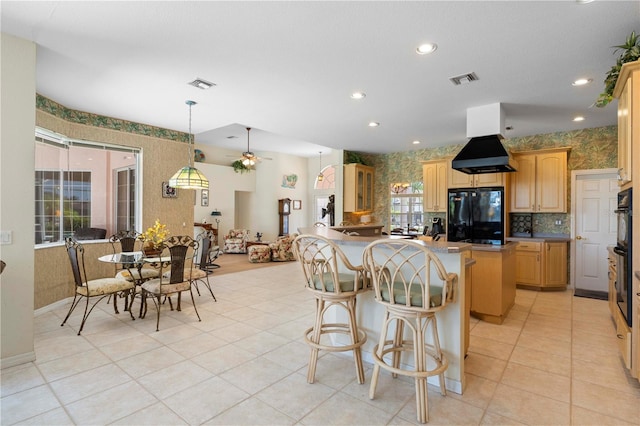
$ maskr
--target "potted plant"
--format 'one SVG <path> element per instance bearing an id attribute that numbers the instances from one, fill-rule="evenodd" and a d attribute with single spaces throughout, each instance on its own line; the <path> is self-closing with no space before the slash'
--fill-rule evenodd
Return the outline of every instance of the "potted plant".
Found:
<path id="1" fill-rule="evenodd" d="M 161 252 L 164 240 L 169 236 L 169 232 L 166 228 L 166 225 L 160 223 L 158 219 L 156 219 L 154 226 L 150 227 L 137 237 L 143 242 L 143 252 L 149 257 L 158 256 Z"/>
<path id="2" fill-rule="evenodd" d="M 633 32 L 628 37 L 623 45 L 613 46 L 615 49 L 614 54 L 621 50 L 622 51 L 615 64 L 608 73 L 604 81 L 605 85 L 605 90 L 600 95 L 595 103 L 596 107 L 604 107 L 612 101 L 613 97 L 613 92 L 623 64 L 640 59 L 640 37 Z"/>
<path id="3" fill-rule="evenodd" d="M 252 168 L 247 167 L 242 161 L 243 160 L 235 160 L 231 165 L 236 173 L 241 173 L 250 172 Z"/>

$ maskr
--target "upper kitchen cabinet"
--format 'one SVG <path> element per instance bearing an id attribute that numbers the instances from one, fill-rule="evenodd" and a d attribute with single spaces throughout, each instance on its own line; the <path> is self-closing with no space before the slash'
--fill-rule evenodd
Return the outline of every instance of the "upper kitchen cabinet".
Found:
<path id="1" fill-rule="evenodd" d="M 373 210 L 374 168 L 356 163 L 353 163 L 344 165 L 344 195 L 343 210 L 346 212 L 365 212 Z"/>
<path id="2" fill-rule="evenodd" d="M 637 61 L 624 64 L 621 69 L 613 94 L 614 98 L 618 98 L 618 165 L 619 171 L 618 175 L 619 185 L 625 188 L 631 186 L 632 178 L 632 148 L 634 139 L 639 144 L 640 132 L 636 124 L 635 130 L 631 120 L 636 119 L 640 115 L 636 112 L 634 118 L 634 108 L 640 108 L 640 62 Z"/>
<path id="3" fill-rule="evenodd" d="M 423 206 L 424 212 L 447 212 L 447 195 L 448 189 L 447 182 L 447 178 L 450 162 L 446 160 L 436 160 L 423 163 L 423 173 L 424 197 Z"/>
<path id="4" fill-rule="evenodd" d="M 460 172 L 451 168 L 449 163 L 448 178 L 448 188 L 465 188 L 488 187 L 496 187 L 505 186 L 506 180 L 503 173 L 465 174 L 467 173 Z"/>
<path id="5" fill-rule="evenodd" d="M 570 148 L 556 148 L 531 152 L 513 153 L 518 165 L 517 172 L 512 173 L 510 179 L 511 201 L 511 212 L 542 213 L 566 213 L 567 209 L 566 201 L 567 181 L 567 156 Z"/>

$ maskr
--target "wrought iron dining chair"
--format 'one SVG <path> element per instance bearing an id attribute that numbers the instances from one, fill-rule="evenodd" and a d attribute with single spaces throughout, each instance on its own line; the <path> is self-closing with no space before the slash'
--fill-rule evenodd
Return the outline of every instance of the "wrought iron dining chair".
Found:
<path id="1" fill-rule="evenodd" d="M 84 256 L 84 246 L 68 236 L 65 240 L 65 246 L 70 262 L 75 284 L 74 298 L 67 314 L 61 325 L 64 326 L 71 314 L 82 299 L 86 299 L 86 303 L 80 327 L 77 334 L 80 335 L 89 316 L 97 304 L 106 297 L 111 296 L 116 297 L 120 293 L 131 293 L 134 289 L 134 283 L 123 279 L 107 277 L 109 278 L 87 279 Z M 92 297 L 97 299 L 89 310 L 89 301 Z M 114 309 L 116 314 L 118 314 L 117 305 L 118 304 L 114 303 Z M 128 309 L 132 320 L 134 319 L 130 309 Z"/>
<path id="2" fill-rule="evenodd" d="M 209 291 L 215 302 L 217 300 L 212 290 L 209 280 L 209 275 L 212 269 L 212 265 L 210 261 L 212 248 L 213 234 L 210 230 L 197 235 L 197 240 L 200 250 L 200 258 L 198 263 L 190 271 L 184 270 L 186 275 L 189 271 L 191 274 L 191 279 L 193 284 L 196 289 L 199 296 L 201 295 L 198 287 L 198 282 L 202 282 Z"/>
<path id="3" fill-rule="evenodd" d="M 320 350 L 335 352 L 353 351 L 358 383 L 362 384 L 365 380 L 361 352 L 361 348 L 367 339 L 366 333 L 358 327 L 356 312 L 356 296 L 360 293 L 369 290 L 367 276 L 362 266 L 352 265 L 339 247 L 328 239 L 320 236 L 304 234 L 295 239 L 293 245 L 293 251 L 303 270 L 306 288 L 311 292 L 316 300 L 315 324 L 304 332 L 305 341 L 311 348 L 307 379 L 308 383 L 314 383 L 316 367 Z M 348 318 L 345 323 L 335 323 L 325 322 L 324 316 L 331 307 L 344 310 Z M 331 339 L 324 340 L 321 335 L 332 335 L 336 336 L 341 334 L 349 336 L 350 342 L 345 344 L 337 343 L 333 345 Z"/>
<path id="4" fill-rule="evenodd" d="M 122 264 L 121 269 L 116 265 L 116 277 L 131 281 L 138 285 L 145 281 L 159 276 L 159 270 L 152 268 L 145 268 L 140 265 L 142 264 Z M 124 230 L 112 235 L 109 239 L 113 249 L 114 254 L 118 252 L 118 242 L 120 246 L 120 252 L 132 252 L 136 251 L 139 233 L 134 230 Z"/>
<path id="5" fill-rule="evenodd" d="M 372 355 L 375 363 L 370 386 L 369 397 L 374 398 L 380 368 L 390 371 L 394 377 L 401 374 L 415 379 L 417 420 L 422 423 L 428 422 L 427 380 L 429 376 L 438 376 L 441 394 L 446 395 L 444 372 L 448 366 L 448 362 L 441 349 L 438 334 L 436 313 L 442 310 L 453 300 L 454 288 L 457 282 L 457 274 L 447 272 L 437 255 L 417 240 L 399 240 L 381 239 L 373 242 L 366 247 L 363 254 L 363 265 L 370 275 L 373 285 L 375 300 L 385 307 L 385 314 L 378 344 L 374 348 Z M 412 354 L 414 366 L 401 365 L 401 352 L 408 352 Z M 404 336 L 405 327 L 410 330 L 410 336 Z M 392 334 L 391 338 L 387 339 L 388 334 Z"/>
<path id="6" fill-rule="evenodd" d="M 196 305 L 192 289 L 192 276 L 198 248 L 198 242 L 189 236 L 174 236 L 167 239 L 162 245 L 162 256 L 159 262 L 160 270 L 160 274 L 158 278 L 147 281 L 141 285 L 142 291 L 142 302 L 144 306 L 143 310 L 142 317 L 146 316 L 148 301 L 149 299 L 153 300 L 156 307 L 157 313 L 156 331 L 159 331 L 159 323 L 162 303 L 161 301 L 162 297 L 177 294 L 177 310 L 181 312 L 181 298 L 182 292 L 189 291 L 195 312 L 200 322 L 201 320 Z M 166 263 L 163 258 L 168 254 L 170 261 Z"/>

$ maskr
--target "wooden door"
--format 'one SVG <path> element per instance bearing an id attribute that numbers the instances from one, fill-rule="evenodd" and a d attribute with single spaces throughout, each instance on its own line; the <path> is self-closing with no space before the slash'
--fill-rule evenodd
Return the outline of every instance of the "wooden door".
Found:
<path id="1" fill-rule="evenodd" d="M 536 212 L 553 213 L 561 213 L 566 212 L 566 191 L 567 183 L 566 179 L 567 160 L 567 156 L 566 152 L 557 152 L 537 155 L 536 162 Z"/>
<path id="2" fill-rule="evenodd" d="M 545 272 L 544 285 L 551 287 L 561 287 L 567 285 L 567 260 L 567 242 L 546 242 L 544 250 L 544 268 Z"/>
<path id="3" fill-rule="evenodd" d="M 615 245 L 617 233 L 617 219 L 614 211 L 617 207 L 617 177 L 615 173 L 603 173 L 601 174 L 576 174 L 574 191 L 576 211 L 575 215 L 574 256 L 575 261 L 574 284 L 576 290 L 597 291 L 606 294 L 608 290 L 608 256 L 607 245 Z"/>

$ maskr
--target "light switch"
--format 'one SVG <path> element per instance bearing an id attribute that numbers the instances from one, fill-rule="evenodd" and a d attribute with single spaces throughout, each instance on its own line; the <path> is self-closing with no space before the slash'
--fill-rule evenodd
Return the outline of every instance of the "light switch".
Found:
<path id="1" fill-rule="evenodd" d="M 12 231 L 0 231 L 0 243 L 1 245 L 5 245 L 12 244 Z"/>

